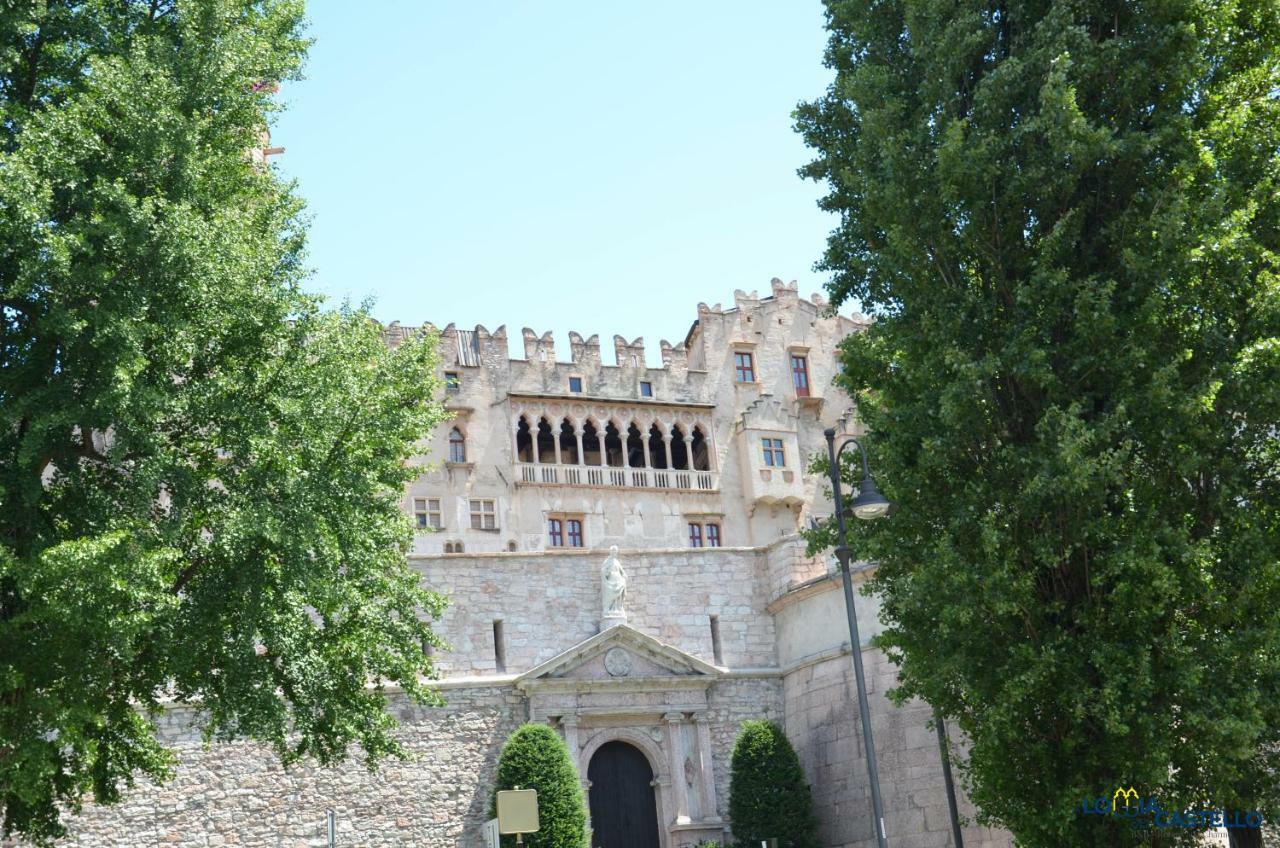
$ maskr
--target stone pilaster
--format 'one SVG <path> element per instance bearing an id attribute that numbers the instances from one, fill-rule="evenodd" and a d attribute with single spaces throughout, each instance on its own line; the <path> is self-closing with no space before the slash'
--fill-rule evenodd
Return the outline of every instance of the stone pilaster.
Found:
<path id="1" fill-rule="evenodd" d="M 675 825 L 690 824 L 688 791 L 684 776 L 684 764 L 686 758 L 682 728 L 685 721 L 684 713 L 670 712 L 663 715 L 667 725 L 668 761 L 676 808 Z"/>

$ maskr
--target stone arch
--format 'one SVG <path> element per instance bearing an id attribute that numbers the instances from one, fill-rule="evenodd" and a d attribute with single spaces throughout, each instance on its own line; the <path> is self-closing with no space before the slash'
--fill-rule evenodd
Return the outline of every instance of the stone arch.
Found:
<path id="1" fill-rule="evenodd" d="M 534 462 L 533 434 L 533 428 L 526 414 L 522 414 L 516 419 L 514 430 L 515 434 L 517 462 L 528 463 Z"/>
<path id="2" fill-rule="evenodd" d="M 698 422 L 693 427 L 690 434 L 690 463 L 694 470 L 703 471 L 712 471 L 711 451 L 709 439 L 707 435 L 708 431 L 702 423 Z"/>
<path id="3" fill-rule="evenodd" d="M 673 423 L 670 430 L 670 441 L 673 470 L 688 470 L 690 466 L 688 445 L 686 441 L 685 430 L 677 423 Z"/>
<path id="4" fill-rule="evenodd" d="M 665 439 L 669 431 L 660 420 L 654 420 L 644 435 L 648 443 L 649 449 L 650 467 L 655 469 L 664 470 L 668 468 Z"/>
<path id="5" fill-rule="evenodd" d="M 533 432 L 534 448 L 539 464 L 556 464 L 556 450 L 555 429 L 547 415 L 541 415 L 538 420 Z"/>
<path id="6" fill-rule="evenodd" d="M 605 425 L 602 437 L 607 459 L 606 465 L 610 467 L 624 467 L 626 463 L 625 443 L 622 437 L 623 430 L 614 419 L 610 418 Z"/>
<path id="7" fill-rule="evenodd" d="M 588 416 L 582 423 L 583 443 L 583 465 L 605 466 L 603 440 L 605 436 L 604 430 L 593 417 Z"/>
<path id="8" fill-rule="evenodd" d="M 607 742 L 620 741 L 628 743 L 639 749 L 646 757 L 657 781 L 663 784 L 667 783 L 670 776 L 666 764 L 666 759 L 660 746 L 648 734 L 637 728 L 623 727 L 605 727 L 600 729 L 587 740 L 578 759 L 580 775 L 586 775 L 586 767 L 597 750 Z"/>
<path id="9" fill-rule="evenodd" d="M 560 459 L 563 464 L 577 465 L 582 463 L 578 448 L 578 427 L 571 417 L 565 416 L 556 428 L 555 434 L 559 443 L 560 453 Z"/>
<path id="10" fill-rule="evenodd" d="M 674 808 L 669 797 L 671 789 L 671 776 L 662 747 L 640 728 L 630 727 L 605 727 L 600 729 L 587 740 L 576 762 L 584 790 L 590 790 L 590 783 L 587 776 L 591 760 L 598 749 L 607 743 L 619 741 L 632 745 L 645 757 L 654 775 L 656 811 L 659 838 L 662 848 L 669 848 L 671 842 L 668 828 L 669 824 L 666 810 Z"/>

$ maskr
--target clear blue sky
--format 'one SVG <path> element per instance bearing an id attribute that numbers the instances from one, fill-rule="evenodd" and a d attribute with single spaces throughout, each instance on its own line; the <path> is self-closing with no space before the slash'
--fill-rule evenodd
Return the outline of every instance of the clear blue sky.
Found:
<path id="1" fill-rule="evenodd" d="M 650 362 L 656 364 L 659 338 L 682 341 L 700 300 L 730 304 L 735 287 L 768 293 L 770 277 L 799 281 L 802 295 L 822 290 L 823 276 L 811 270 L 835 221 L 814 206 L 822 190 L 794 173 L 811 156 L 791 126 L 794 105 L 821 94 L 832 74 L 820 64 L 825 37 L 819 0 L 654 3 L 401 0 L 310 0 L 312 48 L 304 82 L 286 84 L 279 95 L 288 107 L 273 130 L 273 142 L 287 149 L 276 161 L 284 174 L 297 178 L 313 219 L 310 241 L 311 286 L 337 300 L 375 298 L 375 316 L 407 323 L 506 325 L 514 340 L 523 326 L 554 331 L 561 359 L 568 356 L 567 330 L 599 335 L 607 352 L 612 335 L 645 336 Z"/>

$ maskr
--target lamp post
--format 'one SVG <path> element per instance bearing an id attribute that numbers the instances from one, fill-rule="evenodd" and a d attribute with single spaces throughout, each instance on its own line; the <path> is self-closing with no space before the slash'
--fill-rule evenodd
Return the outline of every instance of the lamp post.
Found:
<path id="1" fill-rule="evenodd" d="M 847 438 L 837 450 L 835 443 L 836 433 L 834 427 L 825 430 L 829 456 L 829 467 L 838 534 L 835 552 L 841 566 L 857 692 L 876 826 L 878 848 L 887 848 L 883 811 L 866 690 L 850 569 L 851 552 L 847 545 L 839 459 L 846 447 L 856 443 L 862 458 L 862 480 L 850 509 L 854 516 L 863 520 L 872 520 L 888 516 L 892 505 L 878 490 L 870 474 L 866 450 L 861 441 L 854 437 Z M 940 715 L 935 708 L 934 717 L 938 737 L 955 848 L 963 848 L 963 844 L 951 770 L 946 731 Z"/>
<path id="2" fill-rule="evenodd" d="M 847 617 L 864 745 L 871 791 L 878 848 L 887 848 L 883 809 L 866 689 L 850 568 L 850 550 L 847 545 L 843 502 L 841 489 L 839 456 L 851 444 L 857 444 L 862 456 L 863 479 L 856 497 L 850 506 L 854 515 L 864 521 L 883 517 L 889 513 L 890 504 L 879 492 L 870 475 L 865 448 L 857 438 L 849 438 L 837 449 L 835 444 L 836 430 L 828 427 L 825 431 L 829 455 L 829 467 L 838 534 L 835 552 L 841 566 Z"/>

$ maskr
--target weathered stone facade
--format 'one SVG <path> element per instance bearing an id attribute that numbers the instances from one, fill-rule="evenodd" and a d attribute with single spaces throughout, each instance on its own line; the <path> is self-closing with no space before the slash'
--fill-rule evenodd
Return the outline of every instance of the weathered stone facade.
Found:
<path id="1" fill-rule="evenodd" d="M 797 748 L 811 780 L 824 846 L 874 845 L 840 586 L 826 559 L 806 557 L 797 530 L 831 511 L 820 480 L 806 470 L 828 427 L 856 429 L 852 403 L 833 384 L 838 343 L 866 322 L 830 314 L 820 296 L 805 299 L 776 279 L 769 297 L 737 292 L 733 308 L 703 305 L 682 344 L 661 343 L 663 368 L 646 367 L 643 341 L 614 337 L 613 365 L 603 364 L 598 339 L 570 334 L 569 361 L 559 361 L 551 336 L 524 330 L 524 359 L 508 359 L 506 331 L 443 329 L 442 357 L 452 418 L 423 449 L 422 475 L 406 492 L 404 507 L 421 524 L 410 564 L 453 603 L 433 625 L 450 646 L 435 653 L 447 706 L 430 710 L 394 702 L 410 758 L 371 774 L 357 761 L 332 769 L 279 767 L 268 752 L 247 743 L 201 747 L 187 711 L 167 714 L 163 732 L 180 748 L 181 764 L 172 784 L 139 787 L 117 808 L 88 810 L 72 821 L 72 845 L 305 846 L 325 844 L 325 810 L 337 811 L 339 846 L 480 846 L 496 757 L 506 735 L 523 721 L 548 722 L 564 734 L 593 805 L 611 803 L 608 789 L 587 781 L 589 766 L 606 743 L 621 741 L 641 751 L 651 773 L 660 848 L 728 838 L 729 754 L 742 721 L 758 717 L 780 722 Z M 894 674 L 879 652 L 864 647 L 891 844 L 903 848 L 950 844 L 937 745 L 924 707 L 894 708 L 884 697 Z M 614 546 L 625 575 L 624 613 L 604 615 L 600 567 Z M 974 828 L 965 833 L 968 846 L 1008 846 L 1005 835 Z M 864 639 L 877 630 L 875 600 L 858 597 Z M 391 325 L 391 343 L 410 329 Z"/>

